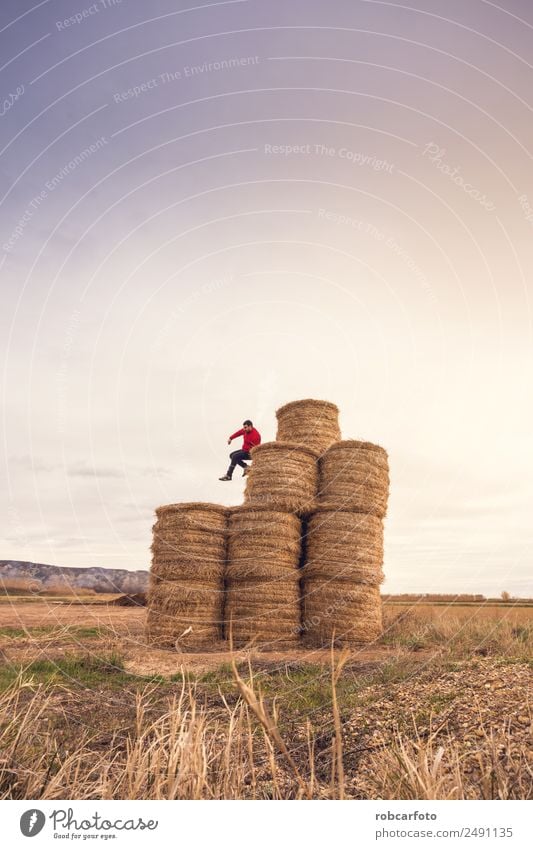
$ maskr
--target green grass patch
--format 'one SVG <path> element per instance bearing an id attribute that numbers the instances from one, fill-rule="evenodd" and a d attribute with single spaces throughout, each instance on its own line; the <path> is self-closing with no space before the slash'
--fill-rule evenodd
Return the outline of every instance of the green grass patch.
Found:
<path id="1" fill-rule="evenodd" d="M 68 638 L 72 637 L 80 639 L 100 638 L 108 633 L 108 629 L 99 627 L 69 626 L 58 627 L 57 625 L 50 625 L 48 626 L 39 626 L 26 628 L 8 627 L 0 628 L 0 637 L 5 637 L 11 639 L 30 639 L 34 637 L 48 636 L 52 638 L 55 636 Z"/>
<path id="2" fill-rule="evenodd" d="M 32 679 L 36 683 L 52 684 L 57 683 L 66 683 L 90 688 L 103 685 L 119 686 L 131 681 L 131 676 L 125 672 L 123 660 L 120 655 L 112 653 L 101 655 L 72 655 L 63 657 L 56 660 L 46 659 L 35 660 L 28 664 L 14 664 L 10 666 L 4 666 L 0 668 L 0 687 L 4 689 L 20 676 L 25 680 Z"/>

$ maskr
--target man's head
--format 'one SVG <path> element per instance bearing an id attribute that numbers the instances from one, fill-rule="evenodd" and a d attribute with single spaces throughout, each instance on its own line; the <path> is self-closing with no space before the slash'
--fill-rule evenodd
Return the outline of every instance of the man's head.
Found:
<path id="1" fill-rule="evenodd" d="M 248 419 L 243 422 L 243 427 L 244 431 L 248 433 L 252 430 L 253 426 L 253 425 L 252 421 Z"/>

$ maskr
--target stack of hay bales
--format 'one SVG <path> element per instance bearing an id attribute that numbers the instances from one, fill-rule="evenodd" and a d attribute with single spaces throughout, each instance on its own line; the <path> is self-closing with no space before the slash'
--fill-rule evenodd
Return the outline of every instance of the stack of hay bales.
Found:
<path id="1" fill-rule="evenodd" d="M 229 509 L 216 504 L 196 503 L 173 504 L 158 508 L 152 548 L 153 557 L 148 598 L 147 630 L 149 642 L 161 647 L 195 650 L 216 649 L 224 635 L 236 647 L 280 648 L 297 645 L 302 632 L 306 644 L 314 646 L 351 645 L 373 641 L 382 631 L 380 587 L 383 577 L 383 520 L 387 508 L 389 481 L 387 453 L 380 447 L 367 442 L 340 439 L 337 406 L 328 402 L 309 399 L 286 404 L 277 411 L 278 425 L 277 440 L 252 448 L 252 464 L 247 479 L 244 505 Z"/>
<path id="2" fill-rule="evenodd" d="M 156 510 L 157 520 L 153 527 L 152 563 L 148 596 L 147 635 L 149 642 L 160 647 L 172 647 L 181 650 L 201 650 L 215 646 L 222 638 L 225 557 L 226 551 L 227 508 L 214 504 L 197 502 L 166 505 Z"/>
<path id="3" fill-rule="evenodd" d="M 226 637 L 236 647 L 252 644 L 262 647 L 278 648 L 296 644 L 299 637 L 300 619 L 299 562 L 300 557 L 301 527 L 298 516 L 260 505 L 246 504 L 230 511 L 228 534 L 228 559 L 226 573 L 226 591 L 225 624 Z"/>
<path id="4" fill-rule="evenodd" d="M 277 439 L 252 449 L 252 465 L 247 478 L 244 507 L 233 511 L 230 520 L 227 575 L 226 636 L 231 628 L 234 643 L 238 645 L 254 639 L 258 647 L 279 647 L 297 642 L 301 625 L 300 561 L 301 557 L 302 517 L 315 508 L 318 491 L 318 461 L 320 454 L 339 437 L 338 408 L 333 404 L 309 399 L 288 404 L 277 411 L 278 424 Z"/>
<path id="5" fill-rule="evenodd" d="M 305 642 L 311 645 L 351 645 L 374 641 L 382 632 L 381 603 L 379 586 L 383 579 L 383 519 L 386 513 L 389 487 L 388 459 L 384 449 L 371 443 L 354 440 L 342 440 L 330 447 L 320 459 L 319 508 L 310 516 L 307 526 L 307 554 L 303 574 L 303 633 Z"/>

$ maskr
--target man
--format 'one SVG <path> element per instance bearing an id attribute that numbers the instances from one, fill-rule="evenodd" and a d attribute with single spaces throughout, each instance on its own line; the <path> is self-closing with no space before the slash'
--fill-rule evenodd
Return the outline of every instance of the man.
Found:
<path id="1" fill-rule="evenodd" d="M 243 442 L 242 449 L 231 452 L 230 455 L 231 462 L 226 474 L 218 479 L 222 481 L 227 481 L 231 480 L 236 465 L 243 467 L 243 477 L 250 471 L 248 465 L 243 461 L 251 459 L 250 450 L 261 443 L 261 437 L 258 431 L 254 428 L 251 420 L 245 420 L 242 428 L 228 438 L 228 445 L 235 438 L 243 435 Z"/>

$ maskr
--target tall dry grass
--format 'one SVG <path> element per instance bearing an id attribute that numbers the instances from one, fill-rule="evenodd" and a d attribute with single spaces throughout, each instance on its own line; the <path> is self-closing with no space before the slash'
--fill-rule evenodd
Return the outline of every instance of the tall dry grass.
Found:
<path id="1" fill-rule="evenodd" d="M 533 621 L 531 617 L 513 615 L 514 611 L 500 612 L 497 617 L 490 611 L 479 610 L 469 615 L 457 615 L 452 608 L 444 613 L 437 608 L 426 608 L 420 609 L 415 606 L 399 611 L 384 606 L 384 633 L 380 642 L 400 648 L 405 648 L 409 650 L 438 649 L 441 654 L 455 659 L 468 658 L 474 654 L 507 656 L 526 660 L 530 658 L 533 641 Z"/>
<path id="2" fill-rule="evenodd" d="M 152 700 L 158 686 L 151 684 L 136 695 L 135 721 L 126 734 L 115 732 L 103 746 L 96 732 L 85 729 L 71 738 L 67 749 L 49 725 L 49 715 L 61 709 L 62 689 L 18 678 L 0 697 L 0 799 L 273 799 L 352 798 L 354 774 L 345 763 L 341 712 L 336 693 L 344 661 L 343 656 L 331 670 L 330 739 L 325 749 L 323 735 L 319 745 L 309 721 L 296 739 L 286 739 L 280 725 L 276 701 L 264 698 L 251 670 L 245 681 L 233 662 L 233 674 L 238 695 L 232 704 L 224 698 L 222 709 L 210 707 L 194 685 L 184 681 L 179 692 L 154 717 Z M 488 730 L 474 765 L 456 740 L 418 732 L 415 724 L 415 736 L 397 735 L 391 744 L 372 752 L 365 765 L 365 795 L 369 798 L 406 799 L 524 799 L 533 797 L 533 773 L 524 746 L 517 746 L 508 729 L 494 734 Z"/>
<path id="3" fill-rule="evenodd" d="M 416 732 L 415 739 L 406 739 L 398 735 L 391 747 L 375 754 L 369 761 L 368 768 L 373 778 L 371 784 L 374 798 L 413 800 L 463 800 L 467 799 L 496 800 L 532 799 L 533 793 L 533 772 L 525 747 L 517 747 L 508 728 L 497 732 L 485 730 L 483 745 L 479 745 L 474 764 L 456 740 L 448 737 L 443 744 L 434 732 L 425 738 Z"/>
<path id="4" fill-rule="evenodd" d="M 135 724 L 125 741 L 117 734 L 104 750 L 94 748 L 95 736 L 88 732 L 81 732 L 71 750 L 61 748 L 54 735 L 46 730 L 46 715 L 55 710 L 55 697 L 49 688 L 19 679 L 0 696 L 0 799 L 229 799 L 262 798 L 278 799 L 312 797 L 314 792 L 313 780 L 304 780 L 294 762 L 287 764 L 288 749 L 277 730 L 276 715 L 268 717 L 261 696 L 248 697 L 253 690 L 239 678 L 244 697 L 217 715 L 199 701 L 194 686 L 184 683 L 179 695 L 170 700 L 166 711 L 154 718 L 149 715 L 153 686 L 137 695 Z"/>

